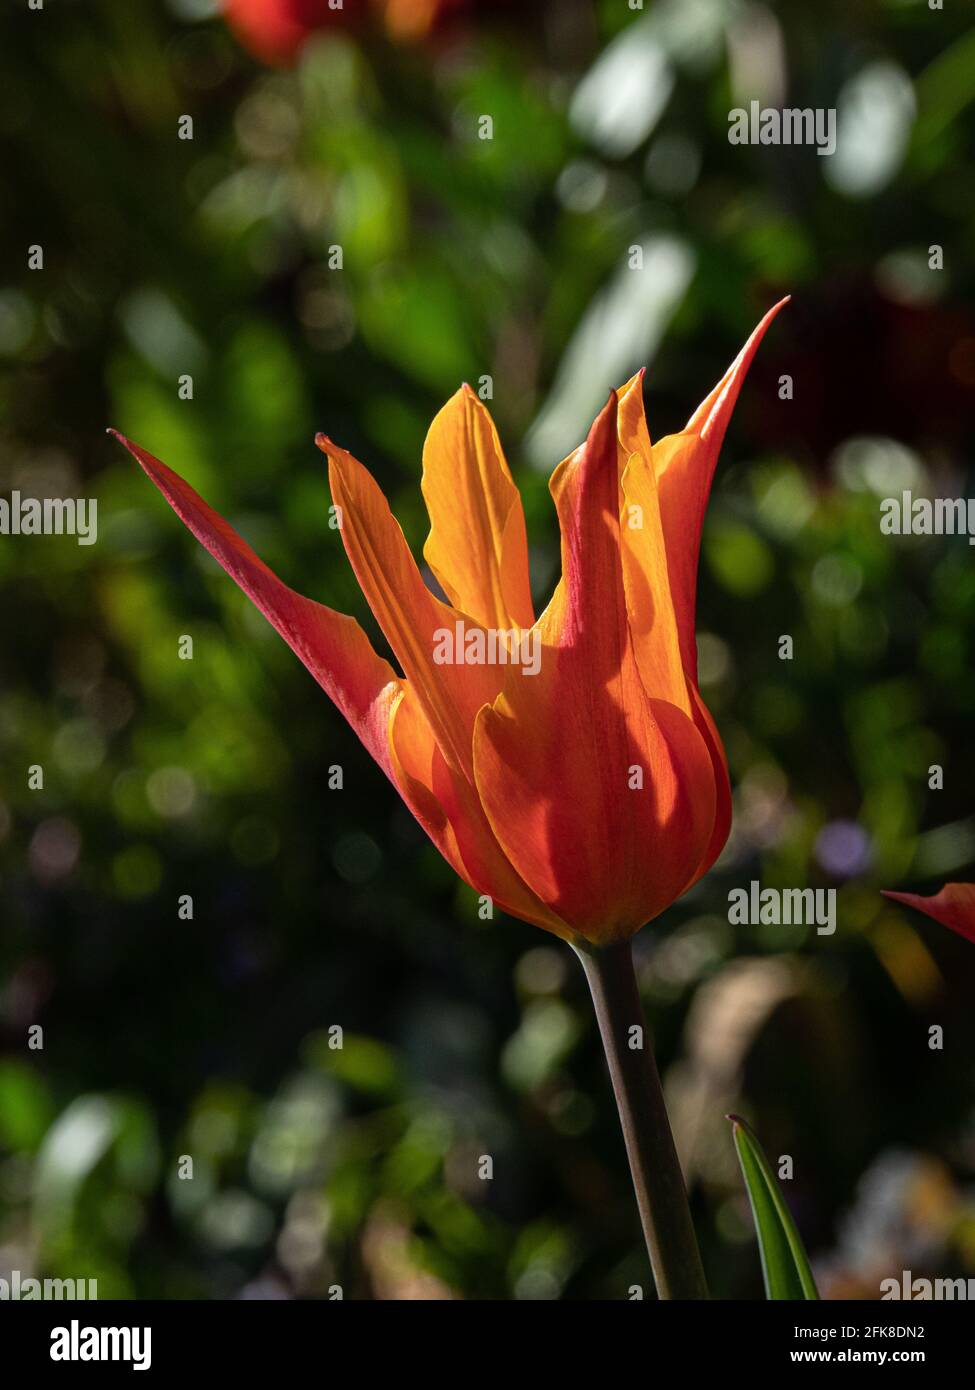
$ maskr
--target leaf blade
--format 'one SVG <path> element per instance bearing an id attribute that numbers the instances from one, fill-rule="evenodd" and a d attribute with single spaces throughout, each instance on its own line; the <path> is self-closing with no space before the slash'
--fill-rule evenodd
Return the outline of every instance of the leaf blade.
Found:
<path id="1" fill-rule="evenodd" d="M 729 1115 L 737 1154 L 755 1222 L 767 1299 L 775 1301 L 796 1300 L 818 1300 L 819 1296 L 806 1253 L 797 1229 L 780 1190 L 772 1169 L 757 1137 L 746 1123 L 737 1116 Z"/>

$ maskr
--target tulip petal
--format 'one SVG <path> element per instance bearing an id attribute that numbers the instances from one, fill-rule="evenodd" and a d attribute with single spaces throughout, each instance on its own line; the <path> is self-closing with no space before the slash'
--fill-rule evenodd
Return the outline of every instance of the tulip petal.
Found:
<path id="1" fill-rule="evenodd" d="M 706 872 L 722 849 L 730 829 L 732 805 L 725 754 L 710 715 L 697 691 L 696 586 L 703 518 L 720 447 L 742 383 L 767 328 L 787 298 L 765 315 L 724 377 L 694 413 L 684 431 L 651 444 L 643 406 L 643 372 L 630 379 L 620 392 L 619 431 L 621 449 L 630 457 L 623 475 L 624 519 L 633 505 L 639 506 L 643 528 L 623 527 L 623 550 L 628 609 L 636 656 L 648 693 L 661 692 L 661 682 L 674 682 L 671 633 L 666 620 L 673 613 L 681 663 L 687 678 L 691 714 L 711 754 L 717 794 L 717 808 L 711 842 L 696 876 Z M 666 556 L 667 588 L 660 573 L 658 545 Z M 650 475 L 656 480 L 656 510 L 651 499 Z"/>
<path id="2" fill-rule="evenodd" d="M 626 612 L 621 553 L 616 395 L 596 420 L 586 444 L 560 467 L 552 482 L 562 530 L 563 575 L 551 603 L 536 626 L 542 637 L 541 669 L 533 677 L 511 667 L 502 694 L 480 714 L 473 734 L 476 784 L 489 819 L 509 860 L 530 888 L 549 908 L 590 941 L 621 940 L 672 902 L 694 876 L 715 824 L 715 789 L 711 760 L 704 740 L 689 715 L 669 701 L 647 698 L 634 657 Z M 637 769 L 643 786 L 632 785 Z"/>
<path id="3" fill-rule="evenodd" d="M 340 512 L 342 541 L 363 593 L 417 697 L 443 755 L 454 769 L 473 781 L 471 737 L 475 718 L 482 705 L 495 697 L 501 685 L 501 676 L 496 666 L 458 662 L 437 663 L 435 657 L 441 632 L 454 632 L 456 622 L 463 622 L 466 631 L 477 630 L 480 624 L 437 599 L 426 586 L 402 532 L 376 482 L 360 462 L 320 433 L 315 442 L 327 454 L 333 499 Z"/>
<path id="4" fill-rule="evenodd" d="M 690 714 L 692 703 L 682 662 L 657 486 L 643 406 L 641 373 L 626 384 L 619 396 L 618 432 L 623 468 L 620 481 L 622 491 L 621 552 L 626 605 L 635 658 L 648 697 L 664 698 Z"/>
<path id="5" fill-rule="evenodd" d="M 389 742 L 394 781 L 401 795 L 426 833 L 455 870 L 460 858 L 455 838 L 444 811 L 433 790 L 433 759 L 437 746 L 428 722 L 411 688 L 405 684 L 392 704 L 389 725 Z"/>
<path id="6" fill-rule="evenodd" d="M 975 883 L 948 883 L 936 895 L 928 896 L 882 890 L 885 897 L 913 908 L 927 915 L 975 944 Z"/>
<path id="7" fill-rule="evenodd" d="M 478 892 L 490 896 L 495 904 L 509 914 L 544 928 L 565 939 L 571 939 L 572 931 L 564 921 L 538 898 L 521 877 L 496 836 L 478 793 L 465 778 L 458 776 L 437 751 L 434 761 L 434 787 L 454 832 L 462 865 L 457 871 Z"/>
<path id="8" fill-rule="evenodd" d="M 675 606 L 684 668 L 696 685 L 697 659 L 695 636 L 695 613 L 697 574 L 703 520 L 719 452 L 740 388 L 767 328 L 788 299 L 783 299 L 765 314 L 724 376 L 693 414 L 682 432 L 658 440 L 652 447 L 671 588 Z"/>
<path id="9" fill-rule="evenodd" d="M 722 742 L 713 719 L 696 686 L 692 684 L 693 714 L 694 723 L 705 743 L 711 760 L 716 795 L 715 816 L 711 837 L 692 882 L 703 876 L 712 866 L 720 854 L 728 838 L 732 821 L 732 796 L 727 761 Z"/>
<path id="10" fill-rule="evenodd" d="M 503 911 L 569 939 L 572 931 L 542 904 L 520 879 L 497 842 L 479 800 L 468 781 L 448 767 L 411 688 L 406 688 L 396 700 L 390 722 L 390 744 L 396 783 L 404 800 L 438 849 L 462 879 L 479 894 L 486 895 Z"/>
<path id="11" fill-rule="evenodd" d="M 286 586 L 263 562 L 230 525 L 170 468 L 116 431 L 111 432 L 136 459 L 187 527 L 266 617 L 332 699 L 375 760 L 392 779 L 388 740 L 388 727 L 391 705 L 402 685 L 390 665 L 376 653 L 357 621 L 303 596 Z"/>
<path id="12" fill-rule="evenodd" d="M 712 718 L 698 692 L 693 671 L 684 671 L 679 627 L 670 580 L 670 564 L 663 528 L 650 439 L 643 404 L 643 371 L 639 372 L 621 390 L 618 426 L 620 445 L 627 462 L 622 475 L 623 509 L 621 530 L 624 582 L 631 637 L 636 660 L 648 697 L 663 696 L 691 715 L 709 751 L 716 787 L 716 813 L 710 844 L 695 874 L 695 881 L 711 867 L 727 840 L 732 817 L 732 797 L 724 751 Z"/>
<path id="13" fill-rule="evenodd" d="M 512 478 L 489 412 L 466 383 L 436 415 L 424 443 L 422 489 L 432 523 L 423 556 L 454 606 L 474 616 L 483 626 L 504 629 L 533 626 L 534 612 L 530 593 L 526 528 L 520 494 Z"/>

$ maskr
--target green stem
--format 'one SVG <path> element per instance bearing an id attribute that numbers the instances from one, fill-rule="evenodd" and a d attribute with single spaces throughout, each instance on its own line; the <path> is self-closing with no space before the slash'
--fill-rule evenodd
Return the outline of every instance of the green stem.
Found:
<path id="1" fill-rule="evenodd" d="M 708 1294 L 682 1175 L 652 1049 L 648 1040 L 633 964 L 629 941 L 605 947 L 575 945 L 588 981 L 613 1087 L 658 1298 L 664 1299 L 706 1299 Z M 642 1041 L 639 1047 L 630 1046 L 633 1036 Z"/>

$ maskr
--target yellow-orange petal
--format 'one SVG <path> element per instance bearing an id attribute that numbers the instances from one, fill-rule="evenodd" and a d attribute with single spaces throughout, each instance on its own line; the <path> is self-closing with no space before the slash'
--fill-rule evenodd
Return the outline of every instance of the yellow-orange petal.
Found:
<path id="1" fill-rule="evenodd" d="M 445 812 L 433 790 L 433 759 L 438 750 L 432 731 L 411 687 L 405 683 L 392 706 L 389 723 L 389 746 L 394 781 L 403 799 L 438 850 L 457 872 L 461 860 L 453 831 Z"/>
<path id="2" fill-rule="evenodd" d="M 358 460 L 320 433 L 315 440 L 328 457 L 332 495 L 339 512 L 342 539 L 360 587 L 416 695 L 445 759 L 460 773 L 473 780 L 471 740 L 475 717 L 483 704 L 496 696 L 502 681 L 496 666 L 455 662 L 438 663 L 435 657 L 441 647 L 439 633 L 454 632 L 458 621 L 468 633 L 480 626 L 471 618 L 441 602 L 427 588 L 401 530 L 375 480 Z"/>
<path id="3" fill-rule="evenodd" d="M 625 938 L 671 903 L 693 878 L 712 833 L 715 815 L 715 787 L 711 759 L 701 734 L 685 712 L 666 700 L 648 699 L 634 658 L 627 620 L 621 562 L 616 399 L 614 395 L 595 423 L 586 444 L 562 465 L 552 483 L 562 529 L 563 575 L 550 605 L 535 627 L 542 639 L 540 669 L 535 676 L 510 667 L 502 694 L 479 715 L 474 734 L 475 778 L 485 811 L 505 854 L 531 890 L 577 933 L 596 943 Z"/>
<path id="4" fill-rule="evenodd" d="M 392 777 L 388 743 L 389 711 L 402 685 L 390 665 L 375 652 L 356 620 L 307 598 L 285 585 L 264 563 L 231 526 L 202 499 L 177 473 L 115 430 L 110 431 L 136 459 L 182 521 L 278 631 L 344 715 L 374 759 Z"/>
<path id="5" fill-rule="evenodd" d="M 472 616 L 484 626 L 502 629 L 532 626 L 534 614 L 530 591 L 526 529 L 520 494 L 512 478 L 490 413 L 466 383 L 443 407 L 432 422 L 424 445 L 422 487 L 432 526 L 424 548 L 424 557 L 453 605 Z"/>

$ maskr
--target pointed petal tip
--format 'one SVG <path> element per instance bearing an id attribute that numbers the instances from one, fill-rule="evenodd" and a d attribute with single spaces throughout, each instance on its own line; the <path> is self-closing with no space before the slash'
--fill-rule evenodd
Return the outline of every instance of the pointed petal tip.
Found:
<path id="1" fill-rule="evenodd" d="M 948 896 L 946 890 L 956 887 L 956 885 L 945 884 L 939 892 L 932 894 L 921 894 L 904 891 L 880 889 L 881 895 L 893 901 L 904 903 L 910 906 L 921 904 L 926 906 Z"/>
<path id="2" fill-rule="evenodd" d="M 152 480 L 157 481 L 161 471 L 164 473 L 168 471 L 165 466 L 151 454 L 119 431 L 109 426 L 105 432 L 112 436 L 122 445 Z"/>
<path id="3" fill-rule="evenodd" d="M 787 294 L 771 305 L 761 319 L 758 327 L 768 326 L 772 321 L 784 307 L 791 303 L 792 298 L 792 294 Z"/>
<path id="4" fill-rule="evenodd" d="M 886 898 L 922 913 L 970 941 L 975 942 L 975 883 L 946 883 L 936 894 L 928 895 L 880 890 Z"/>
<path id="5" fill-rule="evenodd" d="M 880 889 L 881 895 L 891 901 L 897 902 L 909 907 L 916 907 L 923 911 L 932 898 L 917 894 L 901 891 Z M 935 897 L 939 895 L 931 895 Z"/>
<path id="6" fill-rule="evenodd" d="M 332 442 L 328 435 L 320 431 L 314 435 L 314 442 L 320 451 L 327 454 L 330 446 L 332 446 Z"/>
<path id="7" fill-rule="evenodd" d="M 455 399 L 459 396 L 468 400 L 481 412 L 486 416 L 490 417 L 490 412 L 487 404 L 469 382 L 463 381 L 451 400 Z"/>

